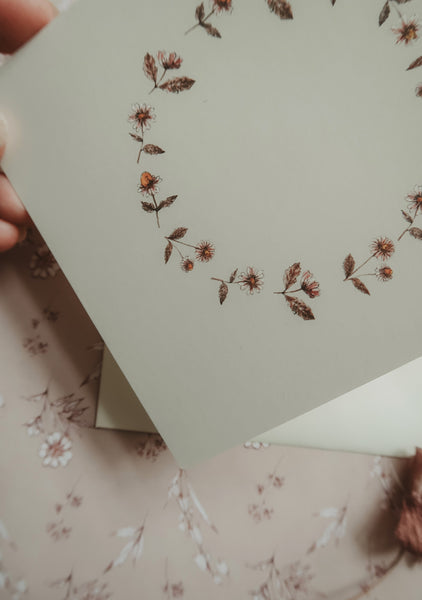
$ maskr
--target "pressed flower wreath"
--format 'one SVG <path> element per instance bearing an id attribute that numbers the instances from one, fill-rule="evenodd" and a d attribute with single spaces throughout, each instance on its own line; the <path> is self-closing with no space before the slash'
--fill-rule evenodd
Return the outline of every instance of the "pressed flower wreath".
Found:
<path id="1" fill-rule="evenodd" d="M 396 242 L 385 236 L 379 236 L 369 243 L 370 255 L 357 266 L 353 254 L 348 254 L 343 262 L 344 282 L 351 282 L 355 289 L 369 296 L 370 292 L 363 278 L 374 277 L 381 282 L 389 282 L 393 277 L 393 269 L 385 262 L 396 252 L 396 246 L 406 234 L 418 240 L 422 240 L 422 229 L 414 225 L 422 213 L 422 186 L 417 186 L 405 197 L 408 203 L 407 210 L 400 211 L 408 226 L 398 235 Z M 283 277 L 283 289 L 272 293 L 283 296 L 292 313 L 306 321 L 315 319 L 314 313 L 304 300 L 304 296 L 312 300 L 320 296 L 320 286 L 308 269 L 303 271 L 300 262 L 296 262 L 285 269 Z M 184 60 L 175 52 L 160 51 L 154 56 L 149 53 L 145 54 L 143 62 L 144 75 L 153 83 L 150 94 L 158 90 L 172 94 L 190 90 L 195 83 L 192 78 L 185 76 L 171 76 L 171 71 L 179 71 Z M 191 273 L 197 263 L 207 263 L 213 259 L 216 250 L 212 241 L 202 240 L 194 244 L 186 240 L 187 228 L 179 226 L 165 237 L 164 262 L 168 263 L 174 254 L 178 255 L 182 272 Z M 152 143 L 145 143 L 147 134 L 155 117 L 154 108 L 146 103 L 133 105 L 128 119 L 134 131 L 128 134 L 139 146 L 136 159 L 139 165 L 142 155 L 156 156 L 166 153 L 161 147 Z M 264 285 L 264 272 L 248 265 L 242 272 L 236 266 L 227 278 L 211 277 L 211 281 L 218 281 L 218 299 L 221 305 L 225 302 L 230 289 L 239 289 L 250 295 L 261 292 Z M 162 210 L 171 207 L 178 196 L 172 195 L 162 199 L 158 197 L 160 177 L 145 169 L 141 174 L 137 189 L 142 195 L 141 206 L 144 211 L 155 215 L 156 225 L 160 229 L 160 214 Z M 408 45 L 419 39 L 420 25 L 416 17 L 406 20 L 397 6 L 406 4 L 412 0 L 387 0 L 381 9 L 378 22 L 381 27 L 390 16 L 392 6 L 400 20 L 399 25 L 392 28 L 397 44 Z M 215 27 L 214 19 L 232 12 L 232 0 L 211 0 L 208 13 L 203 2 L 195 8 L 195 23 L 184 34 L 201 29 L 214 38 L 222 38 L 221 32 Z M 293 20 L 293 10 L 288 0 L 264 0 L 270 11 L 282 20 Z M 408 71 L 422 66 L 422 55 L 409 64 Z M 416 95 L 422 98 L 422 83 L 416 87 Z M 186 248 L 190 249 L 192 257 L 186 254 Z M 334 7 L 337 0 L 329 0 Z M 367 265 L 368 272 L 361 273 Z"/>

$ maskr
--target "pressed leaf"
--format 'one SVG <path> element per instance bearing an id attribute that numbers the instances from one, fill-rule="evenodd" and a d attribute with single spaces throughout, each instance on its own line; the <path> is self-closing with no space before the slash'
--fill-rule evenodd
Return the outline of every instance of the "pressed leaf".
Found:
<path id="1" fill-rule="evenodd" d="M 196 8 L 195 15 L 195 16 L 199 23 L 201 23 L 203 20 L 205 16 L 205 14 L 204 3 L 202 3 Z"/>
<path id="2" fill-rule="evenodd" d="M 159 86 L 163 90 L 173 93 L 178 93 L 182 91 L 188 90 L 192 87 L 195 82 L 196 81 L 192 79 L 184 76 L 180 77 L 177 77 L 169 80 Z"/>
<path id="3" fill-rule="evenodd" d="M 157 75 L 158 71 L 154 57 L 148 53 L 147 53 L 144 58 L 144 62 L 143 69 L 146 76 L 150 79 L 156 83 L 157 79 Z"/>
<path id="4" fill-rule="evenodd" d="M 156 210 L 155 205 L 149 202 L 143 201 L 141 202 L 143 210 L 150 213 L 155 211 Z"/>
<path id="5" fill-rule="evenodd" d="M 412 62 L 407 69 L 408 70 L 409 70 L 422 66 L 422 56 Z"/>
<path id="6" fill-rule="evenodd" d="M 422 239 L 422 229 L 415 227 L 411 227 L 409 230 L 410 235 L 417 239 Z"/>
<path id="7" fill-rule="evenodd" d="M 401 211 L 404 218 L 407 222 L 411 224 L 413 223 L 413 219 L 410 215 L 410 214 L 403 210 Z"/>
<path id="8" fill-rule="evenodd" d="M 365 285 L 360 279 L 356 278 L 352 278 L 349 280 L 353 282 L 354 287 L 360 291 L 365 294 L 370 295 L 370 293 L 368 289 Z"/>
<path id="9" fill-rule="evenodd" d="M 296 297 L 285 295 L 284 296 L 289 305 L 292 312 L 300 317 L 305 320 L 314 320 L 315 318 L 312 311 L 310 307 L 308 306 L 301 300 Z"/>
<path id="10" fill-rule="evenodd" d="M 296 262 L 287 269 L 286 270 L 283 277 L 283 281 L 285 286 L 285 290 L 286 290 L 291 287 L 295 282 L 296 284 L 297 279 L 300 274 L 301 270 L 300 262 Z"/>
<path id="11" fill-rule="evenodd" d="M 346 278 L 350 276 L 352 273 L 355 267 L 355 261 L 352 255 L 350 253 L 344 260 L 343 265 L 345 276 Z"/>
<path id="12" fill-rule="evenodd" d="M 385 21 L 386 21 L 390 14 L 390 11 L 389 0 L 387 0 L 382 9 L 379 16 L 379 26 L 382 26 Z"/>
<path id="13" fill-rule="evenodd" d="M 221 38 L 222 37 L 220 33 L 217 28 L 216 28 L 209 23 L 201 23 L 202 26 L 210 36 L 217 38 Z"/>
<path id="14" fill-rule="evenodd" d="M 238 271 L 237 267 L 232 273 L 233 274 L 231 274 L 229 279 L 230 283 L 233 283 L 236 277 Z"/>
<path id="15" fill-rule="evenodd" d="M 292 11 L 291 6 L 286 0 L 267 0 L 267 4 L 271 11 L 284 20 L 287 19 L 293 19 L 293 15 Z"/>
<path id="16" fill-rule="evenodd" d="M 158 145 L 148 144 L 144 146 L 143 151 L 148 154 L 152 155 L 161 154 L 165 152 L 165 151 L 158 146 L 156 146 Z"/>
<path id="17" fill-rule="evenodd" d="M 141 136 L 134 134 L 130 132 L 129 131 L 129 135 L 137 142 L 142 142 L 143 140 L 143 138 Z"/>
<path id="18" fill-rule="evenodd" d="M 171 196 L 164 200 L 159 203 L 158 208 L 157 210 L 161 210 L 162 208 L 171 206 L 174 202 L 177 197 L 177 195 L 173 195 L 175 196 Z"/>
<path id="19" fill-rule="evenodd" d="M 175 229 L 169 237 L 168 235 L 168 239 L 172 240 L 176 240 L 180 239 L 184 237 L 188 230 L 188 229 L 183 227 L 179 227 Z"/>
<path id="20" fill-rule="evenodd" d="M 228 294 L 228 287 L 226 283 L 224 282 L 222 282 L 219 288 L 219 297 L 220 305 L 222 305 L 226 298 Z"/>
<path id="21" fill-rule="evenodd" d="M 166 265 L 171 256 L 173 248 L 173 244 L 169 241 L 165 249 L 164 257 L 165 263 Z"/>

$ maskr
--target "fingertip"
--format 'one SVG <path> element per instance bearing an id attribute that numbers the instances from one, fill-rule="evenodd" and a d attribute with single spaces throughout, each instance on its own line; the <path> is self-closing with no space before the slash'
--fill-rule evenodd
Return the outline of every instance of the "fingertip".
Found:
<path id="1" fill-rule="evenodd" d="M 6 53 L 12 53 L 25 43 L 53 19 L 57 15 L 58 11 L 54 5 L 48 0 L 0 0 L 0 51 Z"/>
<path id="2" fill-rule="evenodd" d="M 0 252 L 4 252 L 12 248 L 18 243 L 20 235 L 19 227 L 0 219 Z"/>

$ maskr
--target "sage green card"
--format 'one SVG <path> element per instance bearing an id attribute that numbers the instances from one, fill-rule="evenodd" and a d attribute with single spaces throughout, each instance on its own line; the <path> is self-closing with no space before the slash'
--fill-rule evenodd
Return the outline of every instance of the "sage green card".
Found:
<path id="1" fill-rule="evenodd" d="M 10 142 L 2 165 L 149 416 L 182 466 L 189 466 L 329 401 L 421 355 L 422 230 L 420 176 L 421 104 L 418 67 L 406 70 L 419 56 L 417 22 L 384 9 L 379 27 L 381 5 L 363 0 L 315 0 L 308 2 L 277 0 L 212 0 L 203 6 L 196 0 L 120 0 L 81 0 L 18 53 L 0 72 L 0 107 L 10 122 Z M 422 1 L 414 0 L 411 11 L 422 10 Z"/>
<path id="2" fill-rule="evenodd" d="M 265 443 L 308 447 L 329 450 L 365 453 L 398 457 L 413 456 L 416 446 L 422 447 L 422 385 L 421 378 L 422 358 L 419 358 L 325 404 L 255 437 L 250 443 Z M 96 427 L 152 433 L 156 431 L 141 403 L 136 396 L 109 351 L 105 347 L 96 417 Z"/>

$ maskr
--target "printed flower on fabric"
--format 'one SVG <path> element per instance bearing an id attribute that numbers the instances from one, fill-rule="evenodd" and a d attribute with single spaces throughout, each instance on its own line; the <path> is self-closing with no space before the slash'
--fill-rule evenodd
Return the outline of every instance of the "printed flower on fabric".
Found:
<path id="1" fill-rule="evenodd" d="M 57 432 L 55 432 L 47 437 L 46 441 L 42 443 L 39 451 L 39 455 L 43 460 L 43 465 L 52 467 L 65 466 L 69 462 L 72 457 L 71 449 L 72 445 L 71 441 L 67 436 Z"/>
<path id="2" fill-rule="evenodd" d="M 393 32 L 397 35 L 396 43 L 403 43 L 407 45 L 411 42 L 417 40 L 419 36 L 418 34 L 420 27 L 418 22 L 416 18 L 413 18 L 406 22 L 403 18 L 400 27 L 396 28 L 393 28 Z"/>
<path id="3" fill-rule="evenodd" d="M 133 104 L 132 107 L 132 111 L 129 115 L 128 120 L 131 123 L 134 130 L 137 131 L 146 129 L 150 129 L 151 121 L 155 119 L 155 115 L 152 107 L 145 104 Z"/>
<path id="4" fill-rule="evenodd" d="M 42 244 L 31 257 L 29 265 L 33 277 L 38 277 L 44 279 L 48 277 L 54 277 L 60 268 L 53 255 L 46 245 Z"/>

